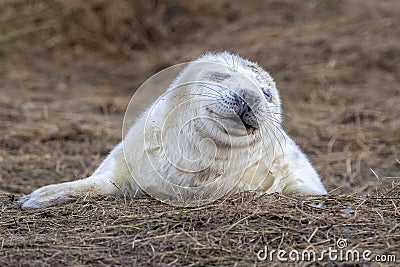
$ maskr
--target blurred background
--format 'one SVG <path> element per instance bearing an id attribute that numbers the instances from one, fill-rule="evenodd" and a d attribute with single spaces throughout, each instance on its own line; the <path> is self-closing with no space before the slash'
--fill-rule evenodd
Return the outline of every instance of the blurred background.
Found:
<path id="1" fill-rule="evenodd" d="M 138 86 L 154 73 L 173 64 L 189 61 L 207 51 L 231 51 L 257 62 L 273 75 L 280 91 L 285 115 L 285 128 L 307 154 L 320 174 L 329 191 L 340 193 L 373 194 L 390 190 L 393 183 L 398 183 L 400 174 L 400 87 L 400 1 L 344 0 L 304 0 L 239 1 L 127 0 L 75 0 L 63 1 L 16 0 L 0 2 L 0 193 L 27 193 L 36 187 L 51 183 L 74 180 L 89 175 L 120 139 L 124 112 L 131 97 Z"/>

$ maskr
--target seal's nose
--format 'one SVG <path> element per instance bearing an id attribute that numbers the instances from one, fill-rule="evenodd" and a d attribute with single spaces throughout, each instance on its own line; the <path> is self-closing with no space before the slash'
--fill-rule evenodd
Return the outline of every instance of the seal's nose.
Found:
<path id="1" fill-rule="evenodd" d="M 240 90 L 238 95 L 236 96 L 236 100 L 239 107 L 239 108 L 235 110 L 236 113 L 247 128 L 251 127 L 254 128 L 258 128 L 258 125 L 256 117 L 254 114 L 253 110 L 255 110 L 259 104 L 260 103 L 260 99 L 258 95 L 254 92 L 247 90 Z"/>
<path id="2" fill-rule="evenodd" d="M 243 100 L 248 107 L 253 107 L 258 105 L 260 101 L 260 96 L 255 92 L 248 90 L 242 89 L 244 90 L 240 90 L 239 93 L 240 98 Z"/>

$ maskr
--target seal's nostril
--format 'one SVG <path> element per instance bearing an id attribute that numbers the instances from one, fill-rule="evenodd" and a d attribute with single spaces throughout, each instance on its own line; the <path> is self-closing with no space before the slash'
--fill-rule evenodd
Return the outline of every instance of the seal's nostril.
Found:
<path id="1" fill-rule="evenodd" d="M 228 91 L 225 95 L 221 97 L 221 101 L 224 105 L 230 112 L 234 112 L 236 114 L 235 118 L 240 120 L 242 124 L 248 129 L 252 128 L 253 130 L 258 128 L 257 118 L 253 110 L 258 108 L 260 100 L 258 95 L 252 92 L 246 92 L 246 90 L 236 90 L 234 91 Z M 230 113 L 230 117 L 232 117 L 232 113 Z"/>

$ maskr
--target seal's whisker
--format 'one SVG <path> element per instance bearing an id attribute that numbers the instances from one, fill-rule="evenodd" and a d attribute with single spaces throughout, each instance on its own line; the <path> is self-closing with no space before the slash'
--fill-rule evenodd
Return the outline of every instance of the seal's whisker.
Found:
<path id="1" fill-rule="evenodd" d="M 214 115 L 221 119 L 230 120 L 232 120 L 232 117 L 224 117 L 223 115 L 213 112 Z M 212 105 L 217 105 L 220 103 L 211 103 L 213 104 L 209 104 Z M 235 114 L 235 113 L 232 109 L 232 115 Z"/>
<path id="2" fill-rule="evenodd" d="M 275 138 L 280 142 L 278 136 L 275 134 L 277 130 L 283 138 L 283 139 L 286 145 L 286 136 L 283 132 L 281 128 L 282 126 L 282 123 L 272 120 L 272 118 L 267 118 L 268 124 L 272 126 L 271 128 L 275 128 L 270 130 L 274 133 Z M 283 146 L 280 143 L 281 147 Z M 279 127 L 280 125 L 281 127 Z"/>
<path id="3" fill-rule="evenodd" d="M 218 97 L 217 95 L 209 94 L 201 93 L 195 94 L 197 93 L 188 93 L 187 96 L 193 96 L 206 97 L 210 99 L 215 100 L 216 97 Z"/>
<path id="4" fill-rule="evenodd" d="M 273 123 L 273 125 L 275 128 L 276 129 L 277 129 L 282 136 L 284 140 L 284 141 L 286 145 L 286 136 L 282 130 L 281 127 L 279 127 Z M 278 125 L 282 126 L 282 124 L 280 124 Z"/>
<path id="5" fill-rule="evenodd" d="M 290 121 L 294 120 L 288 115 L 283 113 L 277 112 L 268 112 L 267 110 L 267 114 L 270 114 L 279 115 L 290 120 Z"/>
<path id="6" fill-rule="evenodd" d="M 213 105 L 219 104 L 217 103 L 208 103 L 210 104 L 199 106 L 201 107 L 196 107 L 191 109 L 187 109 L 187 111 L 195 111 L 203 109 Z M 208 100 L 203 100 L 206 101 L 210 101 Z"/>
<path id="7" fill-rule="evenodd" d="M 270 153 L 266 153 L 267 158 L 268 162 L 273 162 L 273 158 L 275 154 L 275 146 L 273 145 L 273 141 L 271 137 L 267 128 L 268 127 L 263 127 L 267 130 L 265 130 L 267 134 L 273 149 L 272 152 L 273 152 L 272 154 L 272 158 L 270 158 Z M 267 145 L 269 144 L 265 144 L 266 141 L 263 140 L 264 148 L 265 146 L 266 151 L 271 151 L 271 148 Z"/>
<path id="8" fill-rule="evenodd" d="M 283 126 L 283 122 L 282 122 L 278 119 L 274 117 L 267 116 L 266 118 L 265 116 L 265 120 L 268 121 L 268 120 L 272 122 L 281 126 L 282 128 Z"/>
<path id="9" fill-rule="evenodd" d="M 222 96 L 223 94 L 222 92 L 218 91 L 215 89 L 209 86 L 207 86 L 203 84 L 199 84 L 196 86 L 201 87 L 203 87 L 213 91 L 213 92 L 217 93 L 218 96 Z M 220 85 L 215 83 L 208 83 L 210 84 L 217 85 L 215 86 L 222 87 L 222 88 L 224 87 Z"/>
<path id="10" fill-rule="evenodd" d="M 276 137 L 276 136 L 273 130 L 269 129 L 268 130 L 268 125 L 265 125 L 264 128 L 271 142 L 271 144 L 273 148 L 273 158 L 276 155 L 275 146 L 274 142 L 272 138 L 272 137 L 269 132 L 272 132 L 274 134 L 275 138 L 275 139 L 279 145 L 281 149 L 282 153 L 284 153 L 282 144 L 281 144 L 279 139 L 277 138 Z"/>
<path id="11" fill-rule="evenodd" d="M 214 97 L 220 97 L 222 94 L 223 93 L 219 91 L 214 88 L 213 88 L 209 86 L 208 86 L 208 84 L 213 85 L 219 86 L 220 88 L 220 85 L 216 83 L 206 83 L 207 85 L 203 84 L 197 84 L 196 86 L 196 90 L 200 90 L 202 92 L 200 93 L 204 93 L 198 88 L 205 88 L 211 90 L 211 92 L 207 92 L 207 94 L 214 95 L 216 96 Z"/>
<path id="12" fill-rule="evenodd" d="M 218 96 L 210 94 L 205 94 L 187 93 L 189 94 L 181 95 L 177 95 L 174 97 L 180 97 L 182 98 L 192 96 L 198 96 L 207 97 L 211 99 L 216 99 L 214 98 Z"/>
<path id="13" fill-rule="evenodd" d="M 279 138 L 277 136 L 275 132 L 276 132 L 273 128 L 280 130 L 278 129 L 280 128 L 275 125 L 273 124 L 272 123 L 273 127 L 269 127 L 272 129 L 270 129 L 279 145 L 281 149 L 282 153 L 283 154 L 284 154 L 284 150 Z"/>

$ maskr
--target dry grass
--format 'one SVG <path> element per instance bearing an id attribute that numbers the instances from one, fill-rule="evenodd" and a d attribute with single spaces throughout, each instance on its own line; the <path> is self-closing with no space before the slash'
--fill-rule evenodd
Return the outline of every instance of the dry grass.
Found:
<path id="1" fill-rule="evenodd" d="M 376 255 L 394 255 L 398 258 L 400 235 L 398 230 L 400 212 L 398 199 L 400 184 L 387 194 L 377 197 L 360 197 L 339 195 L 322 197 L 303 197 L 299 198 L 285 197 L 277 194 L 261 196 L 248 193 L 235 196 L 224 201 L 200 208 L 174 208 L 151 199 L 130 200 L 116 199 L 81 199 L 74 203 L 63 206 L 35 211 L 21 212 L 16 204 L 12 203 L 4 197 L 2 208 L 2 221 L 0 227 L 2 233 L 0 264 L 13 266 L 38 263 L 51 266 L 68 264 L 75 265 L 129 265 L 230 266 L 234 265 L 247 266 L 257 264 L 271 266 L 270 261 L 260 262 L 255 254 L 267 245 L 269 249 L 302 250 L 313 250 L 317 253 L 329 248 L 338 249 L 336 242 L 342 238 L 347 240 L 346 250 L 370 250 Z M 369 266 L 369 263 L 362 262 L 363 266 Z M 275 259 L 274 263 L 279 265 L 279 261 Z M 325 257 L 325 262 L 329 262 L 329 258 Z"/>
<path id="2" fill-rule="evenodd" d="M 395 1 L 262 1 L 199 1 L 189 4 L 185 1 L 18 1 L 2 1 L 0 11 L 0 206 L 2 212 L 0 222 L 0 266 L 42 265 L 185 265 L 215 266 L 274 265 L 268 262 L 257 261 L 255 252 L 267 245 L 272 249 L 314 249 L 318 251 L 334 247 L 338 238 L 347 238 L 348 248 L 369 249 L 375 254 L 396 254 L 399 261 L 399 209 L 400 143 L 399 139 L 400 111 L 400 1 Z M 121 126 L 125 108 L 136 87 L 153 73 L 167 66 L 188 60 L 208 50 L 226 50 L 233 51 L 257 61 L 271 71 L 277 82 L 283 99 L 287 130 L 310 158 L 331 194 L 325 197 L 290 198 L 278 195 L 258 196 L 248 193 L 196 209 L 177 209 L 150 199 L 82 199 L 67 205 L 41 210 L 21 212 L 14 199 L 42 185 L 87 177 L 121 138 Z M 319 265 L 336 266 L 353 264 L 326 260 Z M 370 261 L 359 266 L 376 266 Z M 308 265 L 301 261 L 294 265 Z"/>
<path id="3" fill-rule="evenodd" d="M 0 259 L 0 265 L 20 265 L 38 263 L 51 266 L 64 264 L 81 265 L 174 265 L 231 266 L 235 264 L 249 266 L 257 263 L 270 266 L 270 261 L 258 262 L 256 253 L 267 245 L 269 249 L 299 250 L 313 250 L 318 253 L 327 248 L 338 249 L 336 243 L 341 238 L 348 240 L 346 250 L 371 250 L 375 254 L 398 256 L 400 236 L 398 229 L 400 212 L 398 199 L 400 184 L 389 193 L 378 197 L 335 196 L 290 198 L 276 194 L 264 196 L 258 196 L 250 193 L 238 195 L 221 202 L 198 208 L 174 208 L 151 199 L 130 200 L 116 199 L 81 199 L 75 203 L 59 207 L 21 213 L 18 206 L 4 198 L 1 228 L 2 233 L 1 248 L 3 255 Z"/>
<path id="4" fill-rule="evenodd" d="M 3 3 L 3 12 L 0 11 L 0 34 L 1 32 L 0 43 L 13 42 L 22 46 L 26 45 L 26 40 L 41 42 L 40 50 L 51 50 L 58 47 L 77 47 L 81 46 L 92 49 L 100 49 L 109 53 L 116 52 L 131 55 L 133 50 L 142 50 L 147 49 L 161 42 L 168 44 L 171 38 L 176 39 L 189 30 L 196 30 L 205 22 L 210 19 L 218 21 L 225 21 L 232 17 L 232 11 L 222 12 L 224 5 L 229 6 L 228 1 L 221 1 L 215 4 L 210 1 L 204 1 L 189 5 L 185 4 L 185 1 L 179 0 L 158 1 L 154 0 L 146 1 L 142 0 L 134 1 L 125 0 L 111 1 L 104 0 L 86 1 L 77 0 L 65 1 L 58 0 L 18 1 Z M 191 21 L 187 18 L 195 14 Z"/>

